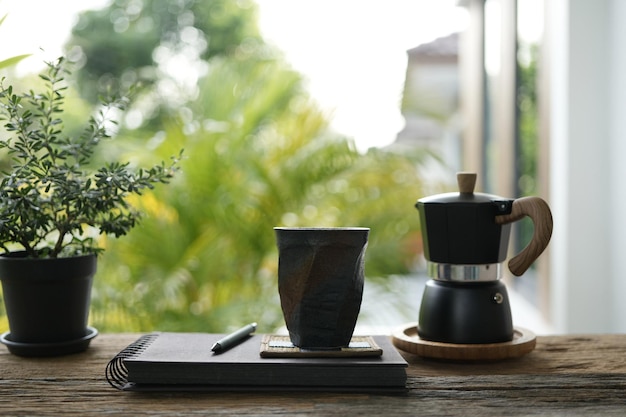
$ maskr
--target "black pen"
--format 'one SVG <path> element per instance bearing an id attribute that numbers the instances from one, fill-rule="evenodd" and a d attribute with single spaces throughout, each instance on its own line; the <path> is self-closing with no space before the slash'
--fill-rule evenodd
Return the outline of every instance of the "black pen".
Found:
<path id="1" fill-rule="evenodd" d="M 237 344 L 243 340 L 256 330 L 257 323 L 251 323 L 217 341 L 212 347 L 211 350 L 216 353 L 220 353 L 225 351 L 231 347 Z"/>

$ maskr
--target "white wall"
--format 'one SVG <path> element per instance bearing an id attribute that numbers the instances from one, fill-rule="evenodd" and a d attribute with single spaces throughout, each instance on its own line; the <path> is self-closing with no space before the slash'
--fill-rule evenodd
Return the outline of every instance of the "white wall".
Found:
<path id="1" fill-rule="evenodd" d="M 550 44 L 551 116 L 551 159 L 550 163 L 551 191 L 550 202 L 554 219 L 554 232 L 551 244 L 551 300 L 553 324 L 556 332 L 626 332 L 626 218 L 622 212 L 626 210 L 626 79 L 626 29 L 623 24 L 626 19 L 626 1 L 619 0 L 546 0 L 548 5 L 546 28 Z"/>
<path id="2" fill-rule="evenodd" d="M 609 127 L 610 151 L 609 162 L 611 168 L 610 172 L 611 214 L 611 222 L 609 226 L 613 232 L 610 242 L 612 248 L 611 271 L 612 284 L 611 288 L 612 318 L 611 331 L 626 333 L 626 26 L 624 22 L 626 18 L 626 2 L 622 0 L 612 0 L 609 12 L 609 22 L 610 32 L 609 53 L 611 58 L 609 76 L 611 81 L 609 103 L 609 112 L 610 120 Z"/>

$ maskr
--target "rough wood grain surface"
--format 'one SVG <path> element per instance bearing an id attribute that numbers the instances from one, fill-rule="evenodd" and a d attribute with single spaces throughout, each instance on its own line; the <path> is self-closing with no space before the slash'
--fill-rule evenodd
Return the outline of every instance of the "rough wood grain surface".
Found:
<path id="1" fill-rule="evenodd" d="M 397 415 L 530 416 L 534 415 L 573 416 L 626 415 L 626 335 L 538 336 L 535 350 L 524 357 L 493 363 L 458 363 L 424 359 L 408 354 L 404 355 L 409 363 L 408 394 L 399 396 L 385 395 L 311 393 L 160 393 L 144 394 L 120 392 L 110 387 L 104 377 L 104 366 L 115 354 L 137 338 L 138 334 L 103 334 L 96 338 L 87 352 L 59 358 L 22 358 L 9 354 L 5 347 L 0 347 L 0 415 L 81 415 L 183 416 L 194 415 L 283 415 L 287 416 L 314 415 L 346 416 L 351 415 Z"/>

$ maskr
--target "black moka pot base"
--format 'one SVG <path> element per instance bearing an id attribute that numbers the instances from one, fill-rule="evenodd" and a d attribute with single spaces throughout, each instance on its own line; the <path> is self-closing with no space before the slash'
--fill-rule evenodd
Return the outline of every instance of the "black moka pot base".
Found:
<path id="1" fill-rule="evenodd" d="M 458 361 L 494 361 L 521 357 L 531 352 L 536 347 L 536 336 L 532 331 L 518 327 L 514 327 L 513 339 L 507 342 L 479 344 L 461 344 L 437 342 L 421 339 L 418 333 L 417 323 L 410 323 L 402 326 L 392 333 L 392 342 L 395 347 L 405 352 L 428 358 Z"/>
<path id="2" fill-rule="evenodd" d="M 438 342 L 460 344 L 481 344 L 506 342 L 513 340 L 513 324 L 508 294 L 506 287 L 500 280 L 494 281 L 470 283 L 457 283 L 441 281 L 433 279 L 426 282 L 419 311 L 418 331 L 422 339 Z"/>

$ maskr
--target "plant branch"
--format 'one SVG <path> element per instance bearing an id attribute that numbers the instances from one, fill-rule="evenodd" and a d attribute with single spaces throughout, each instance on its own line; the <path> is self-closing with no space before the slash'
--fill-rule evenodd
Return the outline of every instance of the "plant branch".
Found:
<path id="1" fill-rule="evenodd" d="M 62 117 L 66 88 L 64 76 L 67 72 L 62 58 L 55 62 L 47 63 L 49 70 L 40 76 L 46 85 L 43 92 L 14 93 L 12 86 L 4 87 L 4 78 L 0 84 L 0 119 L 5 121 L 4 127 L 10 137 L 0 142 L 0 149 L 5 149 L 11 161 L 11 169 L 0 178 L 0 246 L 6 251 L 11 243 L 18 243 L 33 257 L 43 256 L 54 257 L 99 251 L 92 238 L 84 233 L 85 226 L 95 227 L 101 234 L 112 234 L 117 237 L 124 235 L 137 224 L 140 215 L 129 208 L 126 198 L 132 194 L 140 194 L 145 188 L 153 188 L 157 183 L 168 183 L 176 171 L 180 155 L 168 167 L 163 163 L 147 169 L 131 170 L 128 163 L 113 162 L 95 170 L 87 169 L 96 148 L 102 139 L 110 137 L 106 129 L 107 124 L 116 122 L 110 118 L 110 110 L 114 108 L 125 109 L 127 100 L 123 98 L 105 102 L 96 117 L 90 117 L 82 135 L 72 138 L 65 135 Z"/>

